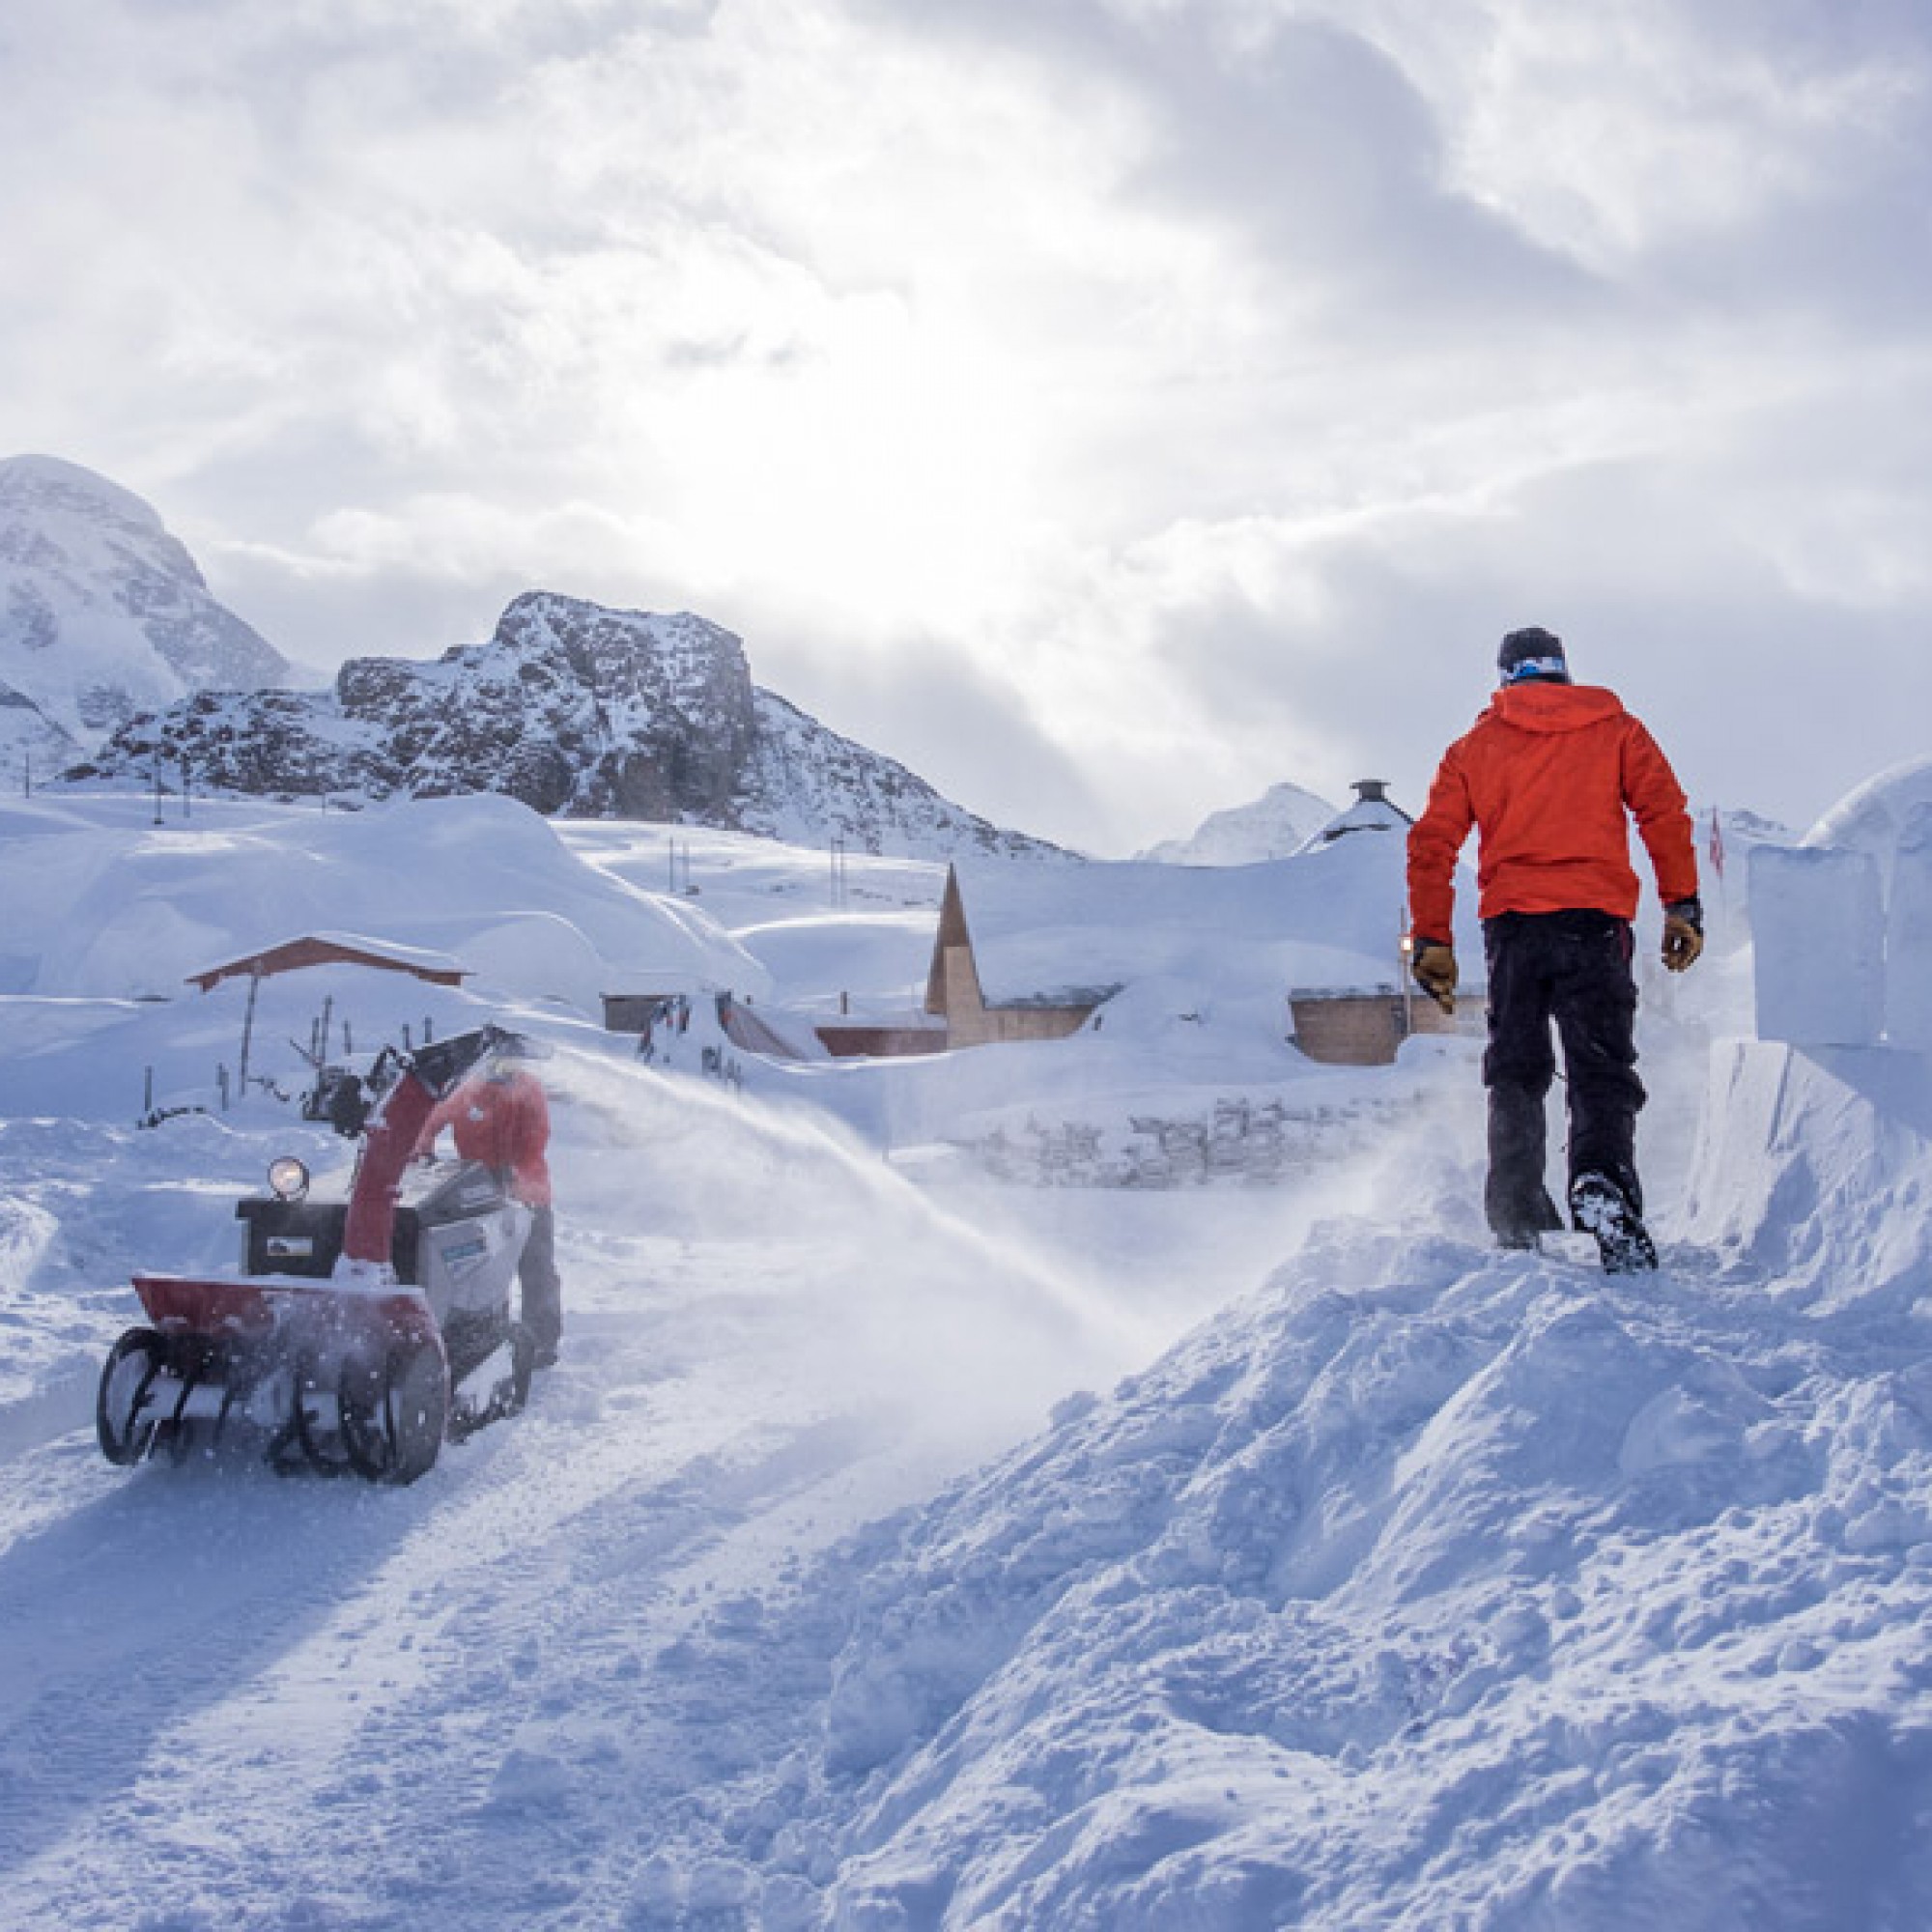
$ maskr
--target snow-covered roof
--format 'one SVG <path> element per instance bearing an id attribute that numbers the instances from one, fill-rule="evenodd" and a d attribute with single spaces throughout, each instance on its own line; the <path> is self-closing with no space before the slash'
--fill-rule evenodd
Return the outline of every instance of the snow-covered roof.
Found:
<path id="1" fill-rule="evenodd" d="M 1376 837 L 1334 840 L 1284 860 L 1235 867 L 1183 867 L 1140 862 L 1048 865 L 960 860 L 952 868 L 984 998 L 993 1006 L 1078 1005 L 1104 999 L 1129 983 L 1158 978 L 1213 986 L 1265 982 L 1292 992 L 1396 990 L 1403 984 L 1406 846 L 1401 838 Z M 1468 946 L 1470 965 L 1480 962 L 1480 948 Z"/>
<path id="2" fill-rule="evenodd" d="M 224 979 L 256 972 L 272 972 L 329 959 L 404 971 L 425 978 L 454 982 L 468 976 L 468 969 L 448 953 L 342 931 L 315 931 L 288 936 L 185 976 L 206 988 Z"/>
<path id="3" fill-rule="evenodd" d="M 1356 784 L 1357 797 L 1351 805 L 1334 816 L 1308 841 L 1310 846 L 1321 846 L 1357 831 L 1393 832 L 1405 836 L 1413 820 L 1387 798 L 1382 781 L 1359 781 Z"/>

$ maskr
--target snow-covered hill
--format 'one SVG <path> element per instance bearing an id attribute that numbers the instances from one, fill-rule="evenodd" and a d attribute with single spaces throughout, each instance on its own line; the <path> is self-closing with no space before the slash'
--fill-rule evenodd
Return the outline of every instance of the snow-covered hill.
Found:
<path id="1" fill-rule="evenodd" d="M 1336 816 L 1336 809 L 1314 793 L 1285 781 L 1270 787 L 1259 800 L 1212 813 L 1186 838 L 1160 842 L 1138 855 L 1146 861 L 1178 865 L 1236 866 L 1261 863 L 1293 855 Z"/>
<path id="2" fill-rule="evenodd" d="M 801 1672 L 817 1637 L 825 1690 L 788 1821 L 838 1848 L 827 1923 L 1093 1928 L 1418 1925 L 1909 1926 L 1932 1898 L 1932 1859 L 1918 1828 L 1932 1795 L 1932 1687 L 1921 1653 L 1932 1590 L 1925 1565 L 1932 1394 L 1915 1324 L 1889 1310 L 1833 1323 L 1686 1264 L 1635 1293 L 1566 1264 L 1512 1264 L 1424 1235 L 1370 1241 L 1353 1232 L 1316 1246 L 1253 1302 L 1199 1332 L 1153 1370 L 809 1580 L 794 1624 L 765 1622 L 761 1644 Z M 722 1635 L 699 1664 L 749 1657 Z"/>
<path id="3" fill-rule="evenodd" d="M 167 705 L 189 692 L 277 687 L 290 675 L 287 662 L 251 628 L 213 599 L 192 558 L 142 498 L 86 469 L 44 455 L 0 460 L 0 755 L 30 753 L 43 777 L 138 713 Z"/>
<path id="4" fill-rule="evenodd" d="M 753 681 L 742 641 L 702 617 L 614 611 L 556 594 L 529 592 L 509 605 L 488 643 L 450 649 L 440 660 L 358 659 L 342 666 L 331 693 L 270 692 L 195 697 L 128 724 L 70 777 L 81 784 L 148 782 L 158 759 L 165 781 L 186 762 L 201 789 L 277 798 L 328 795 L 347 802 L 499 792 L 545 813 L 710 825 L 861 852 L 940 857 L 965 851 L 1051 856 L 1054 847 L 996 827 L 950 803 L 904 767 L 833 732 Z"/>
<path id="5" fill-rule="evenodd" d="M 642 894 L 570 855 L 548 821 L 501 797 L 411 801 L 362 813 L 302 812 L 202 799 L 198 818 L 153 827 L 139 800 L 87 806 L 58 797 L 0 804 L 0 896 L 33 914 L 0 933 L 0 993 L 126 1002 L 181 999 L 189 976 L 303 934 L 341 930 L 452 956 L 498 996 L 560 1003 L 594 1023 L 602 993 L 636 987 L 711 985 L 759 997 L 768 984 L 762 968 L 699 909 L 677 896 Z M 0 1088 L 15 1069 L 0 1065 Z"/>

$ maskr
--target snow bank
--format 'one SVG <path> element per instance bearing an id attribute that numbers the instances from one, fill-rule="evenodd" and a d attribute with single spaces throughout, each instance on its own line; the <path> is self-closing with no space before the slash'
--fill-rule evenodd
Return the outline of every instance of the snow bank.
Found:
<path id="1" fill-rule="evenodd" d="M 1932 1609 L 1932 1370 L 1861 1323 L 1808 1327 L 1744 1292 L 1683 1277 L 1628 1288 L 1557 1262 L 1511 1262 L 1347 1230 L 1109 1399 L 1071 1405 L 1053 1433 L 808 1577 L 796 1619 L 713 1636 L 706 1676 L 776 1657 L 797 1671 L 812 1633 L 834 1623 L 821 1743 L 778 1784 L 746 1784 L 722 1819 L 726 1838 L 759 1807 L 774 1880 L 813 1846 L 834 1869 L 824 1922 L 834 1927 L 1352 1928 L 1370 1924 L 1731 1927 L 1914 1923 L 1932 1903 L 1932 1685 L 1918 1634 Z"/>
<path id="2" fill-rule="evenodd" d="M 876 1018 L 898 1022 L 922 1017 L 936 928 L 936 908 L 836 915 L 816 914 L 782 920 L 764 920 L 734 928 L 733 936 L 771 975 L 775 1003 L 825 1020 Z"/>
<path id="3" fill-rule="evenodd" d="M 1922 1206 L 1932 1195 L 1932 1057 L 1885 1049 L 1801 1049 L 1777 1042 L 1730 1041 L 1712 1049 L 1703 1138 L 1693 1167 L 1684 1232 L 1727 1264 L 1763 1272 L 1772 1292 L 1815 1294 L 1833 1305 L 1868 1301 L 1932 1305 L 1932 1229 Z"/>
<path id="4" fill-rule="evenodd" d="M 543 818 L 506 798 L 474 797 L 412 802 L 346 814 L 203 805 L 194 820 L 158 826 L 79 819 L 73 805 L 50 808 L 45 836 L 0 839 L 0 895 L 11 910 L 0 955 L 0 992 L 178 998 L 189 974 L 300 933 L 343 929 L 455 956 L 496 990 L 528 998 L 561 997 L 593 1015 L 599 992 L 710 983 L 761 993 L 766 973 L 697 908 L 638 891 L 577 859 Z"/>

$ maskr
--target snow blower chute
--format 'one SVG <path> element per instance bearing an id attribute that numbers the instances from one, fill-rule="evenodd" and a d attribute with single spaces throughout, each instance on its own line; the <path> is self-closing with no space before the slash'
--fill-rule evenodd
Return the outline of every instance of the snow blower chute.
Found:
<path id="1" fill-rule="evenodd" d="M 405 1485 L 433 1467 L 442 1443 L 521 1408 L 527 1393 L 534 1349 L 509 1308 L 530 1215 L 481 1164 L 412 1159 L 431 1108 L 486 1059 L 533 1056 L 539 1049 L 504 1029 L 485 1027 L 405 1054 L 385 1051 L 335 1117 L 362 1141 L 346 1201 L 310 1201 L 303 1164 L 288 1157 L 270 1167 L 270 1193 L 236 1204 L 244 1227 L 242 1273 L 219 1278 L 135 1274 L 132 1284 L 150 1321 L 120 1336 L 103 1366 L 96 1410 L 99 1444 L 108 1461 L 127 1465 L 162 1454 L 179 1461 L 233 1433 L 259 1435 L 270 1463 Z"/>

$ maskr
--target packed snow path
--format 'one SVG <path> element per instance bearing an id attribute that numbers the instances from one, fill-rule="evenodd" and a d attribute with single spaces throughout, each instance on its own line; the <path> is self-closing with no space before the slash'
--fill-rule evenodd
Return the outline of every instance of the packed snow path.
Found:
<path id="1" fill-rule="evenodd" d="M 767 1753 L 757 1706 L 683 1670 L 680 1647 L 710 1625 L 756 1618 L 758 1599 L 792 1563 L 1037 1427 L 1055 1396 L 1148 1354 L 1155 1328 L 1099 1304 L 1032 1258 L 927 1202 L 871 1154 L 808 1119 L 748 1108 L 702 1085 L 584 1061 L 559 1068 L 557 1170 L 568 1306 L 567 1350 L 523 1418 L 448 1450 L 427 1480 L 401 1492 L 226 1465 L 115 1471 L 99 1457 L 88 1423 L 99 1352 L 135 1311 L 128 1265 L 211 1266 L 233 1247 L 232 1199 L 254 1183 L 270 1140 L 192 1117 L 144 1136 L 71 1123 L 4 1122 L 14 1262 L 62 1319 L 13 1295 L 12 1317 L 43 1351 L 0 1446 L 0 1923 L 62 1928 L 629 1922 L 647 1860 L 689 1839 L 687 1806 Z M 789 1727 L 807 1685 L 773 1691 Z M 302 1148 L 318 1162 L 343 1151 L 318 1132 Z M 209 1178 L 182 1186 L 183 1151 Z"/>

